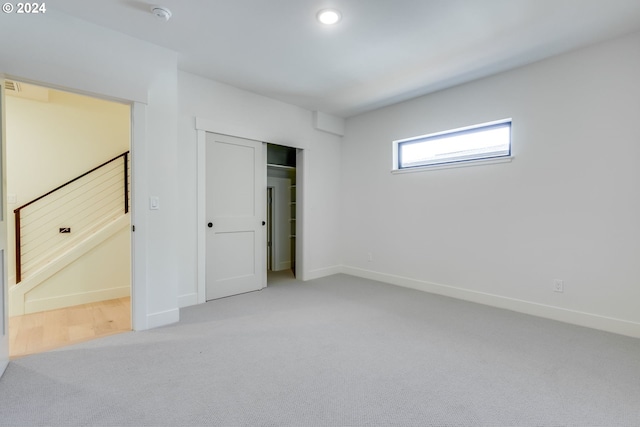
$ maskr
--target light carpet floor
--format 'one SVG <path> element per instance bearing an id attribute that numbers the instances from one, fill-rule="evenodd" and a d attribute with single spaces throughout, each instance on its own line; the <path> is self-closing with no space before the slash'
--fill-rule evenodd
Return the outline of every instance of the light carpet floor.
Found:
<path id="1" fill-rule="evenodd" d="M 181 310 L 181 323 L 148 331 L 126 333 L 12 361 L 0 382 L 0 425 L 267 426 L 640 426 L 640 340 L 583 328 L 343 275 L 337 275 L 308 282 L 284 279 L 262 291 L 226 298 Z"/>

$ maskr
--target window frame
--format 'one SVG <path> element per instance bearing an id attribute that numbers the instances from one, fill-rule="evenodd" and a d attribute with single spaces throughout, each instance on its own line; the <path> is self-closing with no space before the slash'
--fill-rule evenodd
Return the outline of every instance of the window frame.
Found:
<path id="1" fill-rule="evenodd" d="M 512 152 L 512 130 L 513 122 L 512 118 L 508 118 L 454 129 L 403 139 L 393 141 L 393 158 L 392 173 L 402 173 L 437 169 L 469 166 L 483 164 L 489 164 L 509 162 L 513 159 Z M 507 154 L 492 155 L 465 159 L 451 160 L 445 160 L 435 163 L 428 163 L 411 166 L 401 166 L 401 147 L 405 144 L 413 144 L 455 136 L 467 134 L 504 127 L 509 127 L 509 146 Z"/>

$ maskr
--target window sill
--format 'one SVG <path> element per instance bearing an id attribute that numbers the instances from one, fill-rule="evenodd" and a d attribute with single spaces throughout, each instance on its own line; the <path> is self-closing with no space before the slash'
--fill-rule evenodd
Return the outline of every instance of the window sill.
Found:
<path id="1" fill-rule="evenodd" d="M 514 158 L 514 156 L 506 156 L 506 157 L 482 159 L 440 164 L 399 169 L 390 170 L 392 174 L 399 174 L 430 171 L 444 169 L 467 167 L 511 162 Z"/>

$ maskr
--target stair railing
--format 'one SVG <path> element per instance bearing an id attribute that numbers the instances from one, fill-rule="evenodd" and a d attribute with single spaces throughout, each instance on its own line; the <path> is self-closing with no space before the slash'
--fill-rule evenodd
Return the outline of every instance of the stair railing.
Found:
<path id="1" fill-rule="evenodd" d="M 55 193 L 59 193 L 62 189 L 85 178 L 96 177 L 92 181 L 98 183 L 91 186 L 91 182 L 86 183 L 72 191 L 76 191 L 80 194 L 87 194 L 90 189 L 94 189 L 98 191 L 102 188 L 109 189 L 108 185 L 114 186 L 111 184 L 104 184 L 100 180 L 109 179 L 114 179 L 114 168 L 108 173 L 95 177 L 98 171 L 104 171 L 106 167 L 122 158 L 122 180 L 123 184 L 122 189 L 123 195 L 116 197 L 121 198 L 124 214 L 128 213 L 129 209 L 129 150 L 105 162 L 40 196 L 21 206 L 14 210 L 15 224 L 15 262 L 16 284 L 21 282 L 23 270 L 22 248 L 23 244 L 22 239 L 23 218 L 21 214 L 24 209 L 31 206 L 35 206 L 39 202 L 52 198 Z M 63 233 L 69 232 L 72 230 L 61 227 L 58 232 Z M 91 200 L 87 202 L 97 203 Z M 64 203 L 58 203 L 63 207 Z M 106 179 L 101 177 L 106 175 Z M 46 214 L 41 217 L 47 216 Z"/>

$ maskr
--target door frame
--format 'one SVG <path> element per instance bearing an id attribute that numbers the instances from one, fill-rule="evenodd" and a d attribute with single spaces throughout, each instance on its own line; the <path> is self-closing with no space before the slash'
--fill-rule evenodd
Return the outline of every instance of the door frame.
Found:
<path id="1" fill-rule="evenodd" d="M 197 150 L 197 303 L 206 303 L 206 181 L 206 132 L 260 141 L 264 144 L 269 143 L 285 146 L 297 149 L 296 160 L 296 170 L 297 174 L 296 183 L 297 216 L 296 227 L 296 278 L 305 281 L 306 273 L 304 268 L 306 249 L 304 243 L 305 218 L 305 200 L 304 196 L 308 156 L 304 154 L 308 151 L 303 141 L 287 142 L 273 140 L 272 133 L 264 129 L 249 128 L 234 124 L 196 117 L 195 123 Z M 264 173 L 266 182 L 267 167 L 266 148 L 264 152 Z M 266 211 L 266 199 L 261 210 Z M 266 246 L 266 228 L 263 242 Z M 263 287 L 267 286 L 265 273 Z M 266 274 L 267 265 L 265 261 L 264 266 Z M 266 185 L 265 189 L 259 190 L 266 193 Z"/>
<path id="2" fill-rule="evenodd" d="M 5 80 L 3 75 L 0 75 L 0 199 L 0 221 L 1 225 L 0 234 L 2 241 L 0 245 L 1 251 L 0 264 L 0 301 L 2 305 L 0 307 L 0 329 L 0 377 L 4 374 L 9 362 L 10 343 L 8 319 L 8 294 L 7 247 L 8 245 L 6 227 L 6 217 L 8 213 L 7 207 L 6 184 L 6 150 L 5 111 L 6 107 L 5 100 Z"/>
<path id="3" fill-rule="evenodd" d="M 274 209 L 275 188 L 267 183 L 266 202 L 266 208 L 267 215 L 266 223 L 267 228 L 266 231 L 267 250 L 266 254 L 267 264 L 267 270 L 273 271 L 274 257 L 274 216 L 275 207 Z"/>
<path id="4" fill-rule="evenodd" d="M 136 194 L 144 194 L 147 187 L 147 174 L 146 161 L 147 157 L 146 140 L 146 129 L 147 125 L 146 112 L 147 106 L 142 102 L 101 95 L 73 88 L 51 85 L 46 83 L 0 73 L 0 81 L 13 80 L 52 89 L 129 105 L 130 109 L 130 207 L 130 216 L 131 230 L 130 234 L 131 256 L 131 276 L 130 280 L 131 290 L 131 326 L 134 331 L 149 329 L 148 319 L 146 267 L 147 261 L 145 246 L 146 236 L 146 227 L 140 227 L 134 232 L 134 224 L 147 224 L 147 207 L 142 197 L 137 197 Z M 2 194 L 4 204 L 6 207 L 6 194 Z M 2 177 L 2 186 L 6 180 Z"/>

